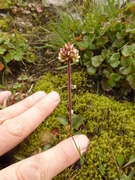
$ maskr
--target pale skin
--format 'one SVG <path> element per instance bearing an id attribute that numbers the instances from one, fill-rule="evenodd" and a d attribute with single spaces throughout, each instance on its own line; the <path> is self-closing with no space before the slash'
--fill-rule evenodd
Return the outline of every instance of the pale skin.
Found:
<path id="1" fill-rule="evenodd" d="M 22 141 L 43 122 L 45 118 L 50 115 L 51 112 L 56 108 L 60 101 L 60 98 L 57 92 L 52 92 L 47 94 L 41 91 L 30 96 L 18 103 L 8 107 L 0 111 L 0 156 L 12 149 L 14 147 Z M 50 180 L 66 168 L 73 164 L 79 159 L 79 155 L 71 137 L 59 143 L 59 144 L 54 147 L 42 153 L 38 154 L 14 164 L 0 171 L 0 179 L 3 180 Z M 78 135 L 74 137 L 77 145 L 80 149 L 81 153 L 84 153 L 87 149 L 88 144 L 89 140 L 85 135 Z M 8 91 L 0 92 L 0 104 L 2 104 L 7 97 L 12 94 Z"/>

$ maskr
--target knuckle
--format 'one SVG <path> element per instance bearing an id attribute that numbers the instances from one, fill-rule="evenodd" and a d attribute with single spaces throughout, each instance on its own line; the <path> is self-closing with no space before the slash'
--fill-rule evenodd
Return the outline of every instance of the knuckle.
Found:
<path id="1" fill-rule="evenodd" d="M 48 115 L 49 110 L 48 106 L 49 108 L 49 105 L 45 103 L 46 104 L 42 104 L 42 106 L 38 106 L 36 107 L 35 105 L 35 109 L 41 113 L 45 114 L 46 112 Z"/>
<path id="2" fill-rule="evenodd" d="M 21 180 L 27 179 L 28 180 L 42 180 L 44 179 L 43 174 L 44 174 L 42 166 L 40 165 L 38 161 L 32 160 L 27 161 L 27 160 L 25 161 L 20 163 L 20 166 L 18 167 L 17 174 L 18 179 Z"/>
<path id="3" fill-rule="evenodd" d="M 1 110 L 0 113 L 0 124 L 2 124 L 5 120 L 10 119 L 12 118 L 11 114 L 7 113 L 9 112 L 5 110 Z"/>
<path id="4" fill-rule="evenodd" d="M 19 138 L 24 136 L 25 128 L 24 124 L 22 123 L 20 122 L 22 121 L 11 120 L 13 121 L 6 121 L 2 124 L 5 126 L 6 132 L 7 133 L 11 136 L 14 137 L 18 137 Z"/>
<path id="5" fill-rule="evenodd" d="M 27 98 L 24 100 L 22 102 L 23 107 L 26 107 L 24 108 L 29 109 L 32 105 L 34 100 L 33 99 L 28 97 L 29 98 Z"/>

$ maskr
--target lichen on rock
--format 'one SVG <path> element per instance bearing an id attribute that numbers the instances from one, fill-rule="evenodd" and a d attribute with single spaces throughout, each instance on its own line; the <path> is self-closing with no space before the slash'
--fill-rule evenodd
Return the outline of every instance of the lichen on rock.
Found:
<path id="1" fill-rule="evenodd" d="M 72 89 L 72 105 L 75 114 L 83 115 L 84 119 L 82 126 L 80 128 L 80 132 L 87 135 L 89 137 L 90 141 L 87 153 L 85 155 L 85 162 L 81 169 L 79 164 L 70 167 L 54 178 L 55 180 L 64 179 L 69 179 L 73 178 L 77 180 L 85 180 L 83 179 L 92 180 L 101 180 L 105 177 L 110 180 L 112 180 L 118 177 L 118 173 L 116 167 L 110 148 L 111 145 L 114 155 L 117 158 L 119 154 L 123 154 L 124 158 L 124 162 L 125 164 L 134 153 L 135 147 L 135 137 L 134 133 L 135 127 L 135 109 L 134 104 L 129 102 L 121 103 L 103 96 L 104 95 L 93 94 L 86 90 L 87 81 L 86 78 L 86 73 L 82 71 L 72 73 L 71 77 L 72 85 L 75 85 L 76 89 Z M 20 144 L 20 149 L 17 154 L 27 157 L 33 153 L 33 148 L 37 149 L 41 146 L 41 142 L 40 138 L 43 132 L 47 132 L 51 134 L 50 142 L 52 146 L 56 144 L 69 136 L 67 132 L 60 123 L 57 118 L 59 116 L 63 116 L 68 117 L 68 107 L 67 74 L 63 75 L 53 75 L 49 73 L 45 73 L 43 77 L 35 85 L 31 93 L 41 90 L 48 93 L 53 90 L 58 92 L 61 98 L 61 102 L 53 113 L 25 140 Z M 57 136 L 51 132 L 55 130 L 59 131 L 58 132 Z M 119 168 L 122 175 L 124 170 L 126 172 L 128 170 Z M 76 134 L 76 131 L 72 129 L 72 134 Z M 26 156 L 25 154 L 27 148 Z"/>

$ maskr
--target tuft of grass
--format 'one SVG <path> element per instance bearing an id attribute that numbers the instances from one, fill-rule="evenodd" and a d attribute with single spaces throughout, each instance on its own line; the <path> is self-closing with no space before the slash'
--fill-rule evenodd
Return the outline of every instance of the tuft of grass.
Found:
<path id="1" fill-rule="evenodd" d="M 79 6 L 73 3 L 74 4 L 70 7 L 69 8 L 65 1 L 65 9 L 64 11 L 58 8 L 55 8 L 56 14 L 56 19 L 49 22 L 46 29 L 42 27 L 42 29 L 45 33 L 45 34 L 48 38 L 47 40 L 43 40 L 45 44 L 43 48 L 51 48 L 55 51 L 58 52 L 60 48 L 64 46 L 65 43 L 70 42 L 76 45 L 79 40 L 80 34 L 85 34 L 86 28 L 87 25 L 90 30 L 90 32 L 93 27 L 97 26 L 100 22 L 99 18 L 104 14 L 109 18 L 118 17 L 119 13 L 120 11 L 121 13 L 121 1 L 119 0 L 117 2 L 117 6 L 115 0 L 105 0 L 108 2 L 104 4 L 102 0 L 98 1 L 92 0 L 94 1 L 84 1 L 82 6 Z M 87 24 L 87 16 L 91 16 L 91 24 Z M 77 14 L 75 18 L 73 14 L 70 9 L 74 9 L 74 14 Z M 94 21 L 98 20 L 97 21 L 97 22 Z"/>
<path id="2" fill-rule="evenodd" d="M 73 15 L 69 8 L 67 4 L 65 2 L 65 9 L 64 11 L 58 8 L 55 8 L 56 13 L 56 17 L 55 21 L 53 20 L 49 22 L 46 29 L 42 27 L 41 27 L 44 32 L 45 32 L 45 36 L 48 37 L 47 41 L 45 40 L 43 40 L 45 44 L 44 47 L 45 48 L 51 48 L 56 52 L 58 52 L 60 48 L 64 46 L 66 44 L 64 43 L 70 42 L 74 44 L 75 44 L 76 35 L 77 37 L 81 31 L 79 33 L 79 28 L 82 20 L 84 19 L 79 15 L 80 10 L 81 9 L 74 4 L 73 3 L 72 9 L 73 7 L 74 11 Z M 75 18 L 78 17 L 77 19 Z M 77 17 L 74 17 L 75 16 Z"/>

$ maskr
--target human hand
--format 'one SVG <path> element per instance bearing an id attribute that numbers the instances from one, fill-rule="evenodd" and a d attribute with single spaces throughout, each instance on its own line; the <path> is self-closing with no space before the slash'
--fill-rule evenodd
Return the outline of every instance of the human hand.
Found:
<path id="1" fill-rule="evenodd" d="M 59 95 L 55 91 L 48 94 L 41 91 L 30 96 L 18 103 L 8 107 L 0 111 L 0 156 L 2 155 L 14 147 L 26 138 L 31 132 L 37 128 L 39 124 L 41 124 L 46 117 L 54 110 L 59 103 L 60 99 Z M 74 163 L 79 159 L 79 155 L 72 138 L 68 138 L 60 143 L 54 147 L 46 151 L 28 158 L 12 165 L 0 171 L 0 180 L 50 180 L 66 168 Z M 74 137 L 77 145 L 80 149 L 81 153 L 85 152 L 87 150 L 88 142 L 88 138 L 84 135 L 78 135 Z M 3 103 L 4 99 L 12 93 L 5 91 L 0 93 L 0 103 Z"/>

